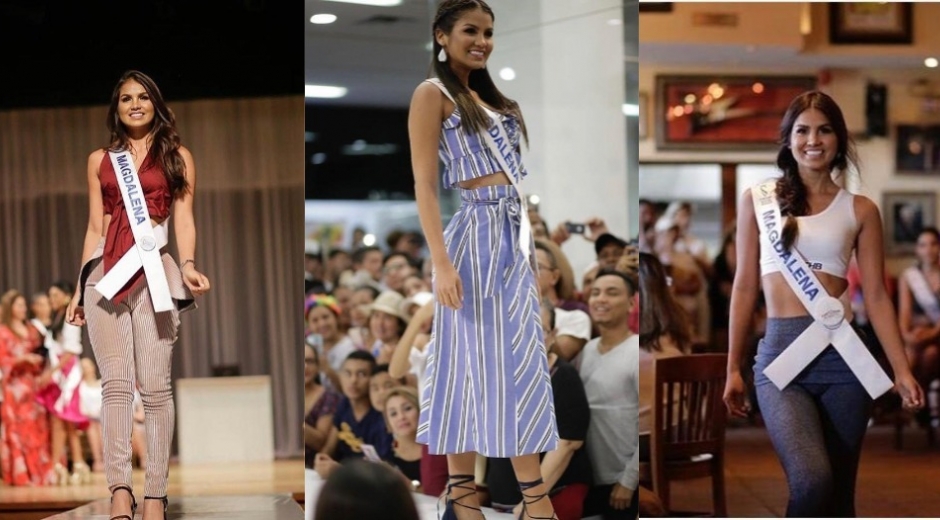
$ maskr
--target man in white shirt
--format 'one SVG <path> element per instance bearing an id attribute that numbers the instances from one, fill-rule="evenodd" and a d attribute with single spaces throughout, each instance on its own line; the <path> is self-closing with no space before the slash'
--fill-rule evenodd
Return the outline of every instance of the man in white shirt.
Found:
<path id="1" fill-rule="evenodd" d="M 615 270 L 601 269 L 592 286 L 589 303 L 592 320 L 599 330 L 600 336 L 588 342 L 583 349 L 580 372 L 591 410 L 591 420 L 586 442 L 594 473 L 594 484 L 585 503 L 585 516 L 601 515 L 604 520 L 632 520 L 637 517 L 638 497 L 638 416 L 639 394 L 638 373 L 639 339 L 629 328 L 627 318 L 632 308 L 635 291 L 634 283 L 624 274 Z"/>

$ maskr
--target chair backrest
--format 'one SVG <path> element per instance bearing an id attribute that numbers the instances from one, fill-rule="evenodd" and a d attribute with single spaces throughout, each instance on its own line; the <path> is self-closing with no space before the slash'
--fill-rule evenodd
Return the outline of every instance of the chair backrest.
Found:
<path id="1" fill-rule="evenodd" d="M 727 354 L 694 354 L 655 360 L 656 373 L 653 410 L 654 428 L 651 438 L 651 449 L 654 457 L 666 460 L 690 457 L 703 454 L 722 452 L 727 412 L 722 399 L 726 380 Z"/>

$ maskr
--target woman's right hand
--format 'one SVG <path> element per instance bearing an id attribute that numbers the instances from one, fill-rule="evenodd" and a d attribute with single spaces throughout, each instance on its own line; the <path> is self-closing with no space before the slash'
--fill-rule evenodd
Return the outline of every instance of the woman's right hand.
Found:
<path id="1" fill-rule="evenodd" d="M 85 324 L 84 308 L 78 305 L 79 297 L 75 294 L 71 299 L 67 307 L 65 317 L 67 322 L 73 325 L 80 327 Z"/>
<path id="2" fill-rule="evenodd" d="M 723 398 L 725 404 L 732 416 L 747 418 L 750 408 L 745 399 L 746 387 L 742 376 L 740 372 L 731 372 L 728 376 Z"/>
<path id="3" fill-rule="evenodd" d="M 447 262 L 440 268 L 435 267 L 434 282 L 437 300 L 446 306 L 452 309 L 457 310 L 462 307 L 463 293 L 462 283 L 458 274 L 454 266 L 451 262 Z"/>

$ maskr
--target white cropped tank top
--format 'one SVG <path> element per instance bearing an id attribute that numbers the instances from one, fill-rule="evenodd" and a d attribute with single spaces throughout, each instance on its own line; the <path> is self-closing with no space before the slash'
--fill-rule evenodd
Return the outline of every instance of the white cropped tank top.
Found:
<path id="1" fill-rule="evenodd" d="M 858 230 L 858 224 L 854 208 L 854 195 L 841 188 L 828 207 L 816 215 L 797 217 L 799 232 L 794 246 L 806 260 L 809 267 L 815 271 L 819 271 L 845 279 Z M 771 253 L 772 248 L 765 234 L 760 234 L 760 267 L 762 276 L 780 270 Z M 784 224 L 789 217 L 783 216 Z"/>

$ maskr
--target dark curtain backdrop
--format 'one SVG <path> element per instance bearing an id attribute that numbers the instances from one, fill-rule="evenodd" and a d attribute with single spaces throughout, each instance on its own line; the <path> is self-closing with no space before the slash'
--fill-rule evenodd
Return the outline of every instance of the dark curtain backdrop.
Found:
<path id="1" fill-rule="evenodd" d="M 200 308 L 184 315 L 174 358 L 174 378 L 211 377 L 213 365 L 240 365 L 241 375 L 271 375 L 277 457 L 298 457 L 304 452 L 301 435 L 302 411 L 302 237 L 304 233 L 304 99 L 299 96 L 168 102 L 176 115 L 183 144 L 193 152 L 197 175 L 195 206 L 198 269 L 209 276 L 214 289 L 198 300 Z M 46 290 L 53 281 L 63 278 L 74 282 L 77 278 L 88 212 L 86 169 L 89 152 L 108 143 L 105 121 L 107 106 L 0 111 L 0 292 L 13 288 L 28 294 Z M 85 356 L 92 356 L 86 333 Z"/>

